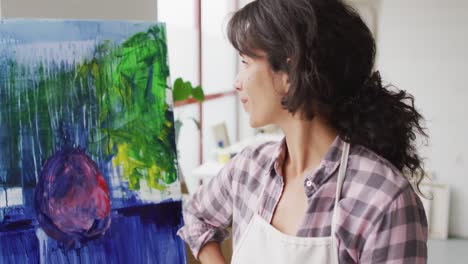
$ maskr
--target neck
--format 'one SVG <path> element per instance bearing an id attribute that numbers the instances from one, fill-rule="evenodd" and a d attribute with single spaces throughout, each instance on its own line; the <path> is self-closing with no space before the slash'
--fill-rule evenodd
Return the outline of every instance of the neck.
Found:
<path id="1" fill-rule="evenodd" d="M 317 116 L 311 121 L 305 120 L 301 120 L 297 115 L 292 118 L 289 118 L 279 125 L 283 132 L 284 132 L 287 146 L 287 152 L 285 161 L 283 164 L 284 177 L 290 178 L 303 177 L 304 173 L 318 166 L 324 158 L 337 135 L 336 130 L 331 127 L 325 120 Z"/>

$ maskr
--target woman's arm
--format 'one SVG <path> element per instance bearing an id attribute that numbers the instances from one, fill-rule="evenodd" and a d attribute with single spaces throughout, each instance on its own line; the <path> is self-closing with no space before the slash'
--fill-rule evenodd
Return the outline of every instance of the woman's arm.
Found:
<path id="1" fill-rule="evenodd" d="M 233 210 L 233 188 L 232 184 L 234 171 L 236 166 L 240 166 L 239 162 L 242 158 L 242 153 L 240 153 L 235 157 L 222 169 L 220 173 L 207 184 L 202 186 L 193 196 L 184 208 L 184 227 L 179 230 L 178 235 L 187 242 L 192 251 L 193 255 L 204 263 L 224 263 L 222 262 L 208 262 L 223 259 L 218 245 L 229 235 L 226 229 L 231 223 Z"/>
<path id="2" fill-rule="evenodd" d="M 220 245 L 218 242 L 209 242 L 199 251 L 198 258 L 202 264 L 226 264 L 225 259 L 222 253 Z"/>

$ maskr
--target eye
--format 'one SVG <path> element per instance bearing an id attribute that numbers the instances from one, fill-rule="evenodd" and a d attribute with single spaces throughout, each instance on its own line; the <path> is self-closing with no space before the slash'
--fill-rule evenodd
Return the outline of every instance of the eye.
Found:
<path id="1" fill-rule="evenodd" d="M 246 68 L 249 64 L 247 60 L 243 57 L 240 58 L 241 60 L 242 67 Z"/>

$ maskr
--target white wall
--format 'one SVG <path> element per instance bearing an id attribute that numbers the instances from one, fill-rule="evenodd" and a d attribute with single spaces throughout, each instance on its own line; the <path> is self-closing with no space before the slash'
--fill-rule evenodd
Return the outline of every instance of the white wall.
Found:
<path id="1" fill-rule="evenodd" d="M 203 45 L 202 48 L 203 86 L 206 93 L 217 93 L 230 91 L 234 90 L 234 81 L 236 73 L 236 64 L 237 56 L 235 51 L 226 38 L 226 25 L 229 19 L 230 14 L 234 11 L 234 0 L 202 0 L 202 41 Z M 213 153 L 216 147 L 216 142 L 212 129 L 214 125 L 224 122 L 227 127 L 227 131 L 231 142 L 235 142 L 236 132 L 236 97 L 231 96 L 203 103 L 203 148 L 204 162 L 213 158 Z"/>
<path id="2" fill-rule="evenodd" d="M 426 168 L 434 173 L 436 181 L 449 184 L 452 190 L 449 234 L 456 236 L 468 237 L 468 167 L 468 156 L 465 152 L 468 148 L 468 88 L 468 1 L 462 0 L 383 0 L 380 15 L 378 49 L 379 49 L 378 66 L 384 79 L 413 94 L 416 99 L 416 105 L 426 117 L 428 130 L 430 137 L 430 146 L 422 149 L 423 153 L 427 157 Z"/>
<path id="3" fill-rule="evenodd" d="M 156 0 L 68 0 L 67 0 L 1 0 L 1 14 L 6 18 L 16 17 L 29 18 L 58 18 L 81 19 L 99 19 L 156 20 Z"/>

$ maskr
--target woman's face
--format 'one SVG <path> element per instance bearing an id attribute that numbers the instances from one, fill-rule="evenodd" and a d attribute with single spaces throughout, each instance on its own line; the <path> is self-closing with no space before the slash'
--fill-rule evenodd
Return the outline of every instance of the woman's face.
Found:
<path id="1" fill-rule="evenodd" d="M 271 68 L 267 60 L 263 54 L 258 58 L 254 58 L 241 54 L 242 63 L 242 67 L 237 76 L 235 86 L 236 90 L 238 91 L 241 102 L 245 110 L 249 113 L 250 119 L 250 125 L 255 128 L 264 126 L 270 124 L 276 124 L 280 117 L 284 115 L 285 111 L 281 104 L 281 100 L 287 91 L 288 85 L 287 74 L 282 72 L 274 72 Z"/>

